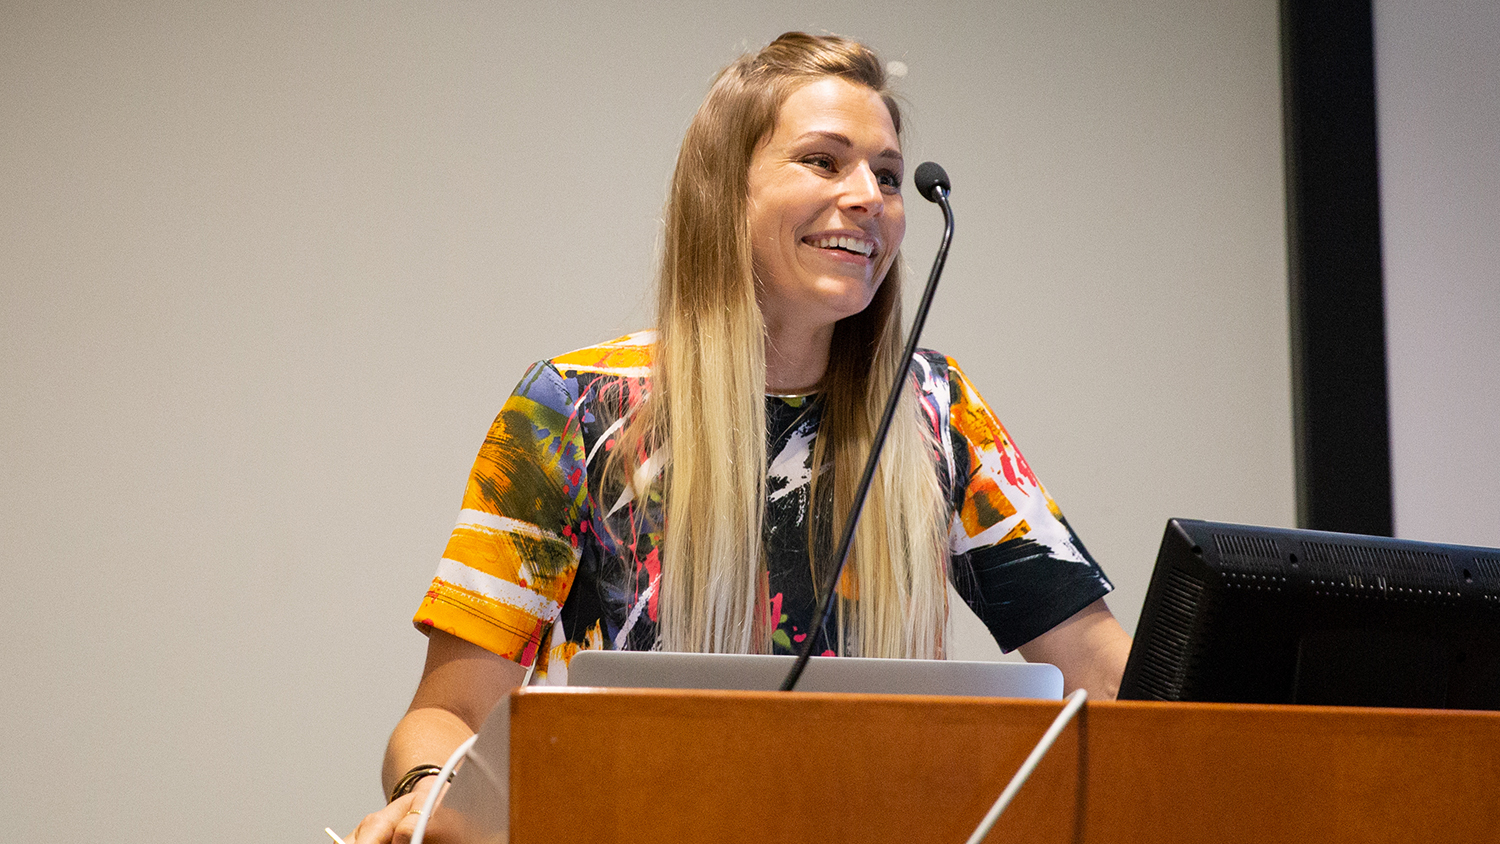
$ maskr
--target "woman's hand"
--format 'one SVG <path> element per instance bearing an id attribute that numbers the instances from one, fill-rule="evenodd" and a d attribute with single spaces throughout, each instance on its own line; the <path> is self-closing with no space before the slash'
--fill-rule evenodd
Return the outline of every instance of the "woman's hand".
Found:
<path id="1" fill-rule="evenodd" d="M 433 775 L 419 780 L 411 792 L 398 798 L 379 811 L 367 815 L 349 835 L 345 837 L 346 844 L 409 844 L 420 816 L 419 812 L 433 788 L 437 786 L 439 777 Z M 429 821 L 428 830 L 423 839 L 437 844 L 442 840 L 441 831 Z"/>
<path id="2" fill-rule="evenodd" d="M 425 802 L 432 789 L 432 782 L 438 777 L 425 777 L 409 795 L 399 796 L 382 810 L 370 814 L 349 834 L 344 837 L 345 844 L 408 844 L 417 828 L 417 810 L 422 807 L 418 798 Z"/>

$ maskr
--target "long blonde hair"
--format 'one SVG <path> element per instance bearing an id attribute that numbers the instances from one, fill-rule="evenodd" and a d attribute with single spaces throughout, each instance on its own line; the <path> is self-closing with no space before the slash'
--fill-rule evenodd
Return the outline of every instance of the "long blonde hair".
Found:
<path id="1" fill-rule="evenodd" d="M 868 48 L 847 39 L 786 33 L 756 54 L 743 56 L 720 73 L 684 137 L 670 190 L 658 287 L 656 340 L 649 393 L 611 453 L 609 471 L 644 499 L 651 484 L 662 488 L 665 515 L 658 603 L 661 647 L 672 651 L 767 652 L 775 620 L 767 618 L 762 525 L 766 502 L 765 329 L 757 297 L 747 219 L 749 166 L 756 147 L 772 131 L 781 104 L 798 87 L 831 75 L 873 89 L 883 98 L 899 134 L 901 112 L 888 90 L 881 61 Z M 947 614 L 946 506 L 936 474 L 933 434 L 917 413 L 914 389 L 902 401 L 860 521 L 848 566 L 839 586 L 841 652 L 867 656 L 941 658 Z M 813 467 L 832 463 L 832 496 L 820 494 L 816 470 L 810 495 L 810 538 L 819 533 L 813 526 L 840 525 L 849 510 L 890 384 L 909 370 L 902 357 L 899 255 L 866 310 L 836 323 L 823 395 L 823 417 L 813 451 Z M 828 542 L 810 542 L 814 581 L 821 588 L 833 566 Z M 653 479 L 641 466 L 664 460 L 665 470 Z"/>

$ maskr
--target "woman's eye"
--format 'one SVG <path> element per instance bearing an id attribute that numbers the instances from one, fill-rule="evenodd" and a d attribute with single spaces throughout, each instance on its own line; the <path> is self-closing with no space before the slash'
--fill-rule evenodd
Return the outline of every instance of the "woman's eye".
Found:
<path id="1" fill-rule="evenodd" d="M 820 155 L 811 155 L 804 158 L 803 163 L 826 170 L 834 170 L 836 165 L 834 160 L 831 156 L 818 154 Z"/>
<path id="2" fill-rule="evenodd" d="M 885 172 L 878 175 L 878 181 L 881 186 L 895 191 L 899 191 L 901 187 L 901 177 L 896 173 Z"/>

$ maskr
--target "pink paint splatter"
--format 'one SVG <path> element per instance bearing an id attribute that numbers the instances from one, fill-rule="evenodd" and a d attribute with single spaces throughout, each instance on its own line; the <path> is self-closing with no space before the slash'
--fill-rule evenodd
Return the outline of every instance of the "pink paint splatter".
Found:
<path id="1" fill-rule="evenodd" d="M 1019 466 L 1019 470 L 1033 486 L 1040 487 L 1040 484 L 1023 455 L 1017 450 L 1012 449 L 1012 452 Z"/>
<path id="2" fill-rule="evenodd" d="M 1008 484 L 1012 487 L 1017 488 L 1021 487 L 1021 482 L 1019 477 L 1012 457 L 1012 453 L 997 442 L 996 445 L 1001 457 L 1000 463 L 1003 474 Z"/>
<path id="3" fill-rule="evenodd" d="M 654 547 L 642 562 L 648 574 L 649 581 L 657 581 L 660 576 L 660 560 L 658 550 Z M 653 591 L 648 602 L 647 613 L 650 620 L 654 622 L 658 621 L 658 598 L 660 594 L 660 588 Z"/>
<path id="4" fill-rule="evenodd" d="M 530 666 L 534 661 L 547 623 L 539 619 L 524 649 L 520 663 L 524 666 Z"/>

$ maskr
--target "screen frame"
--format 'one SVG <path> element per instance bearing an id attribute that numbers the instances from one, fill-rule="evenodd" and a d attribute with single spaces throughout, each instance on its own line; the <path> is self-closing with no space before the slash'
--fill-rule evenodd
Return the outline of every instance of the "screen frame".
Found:
<path id="1" fill-rule="evenodd" d="M 1351 534 L 1173 519 L 1167 524 L 1119 695 L 1120 699 L 1478 709 L 1500 709 L 1500 550 Z"/>

